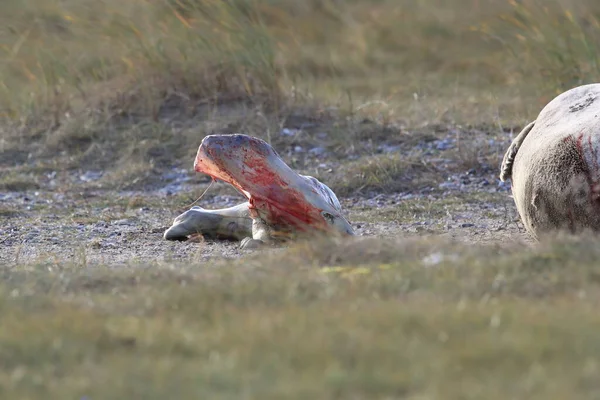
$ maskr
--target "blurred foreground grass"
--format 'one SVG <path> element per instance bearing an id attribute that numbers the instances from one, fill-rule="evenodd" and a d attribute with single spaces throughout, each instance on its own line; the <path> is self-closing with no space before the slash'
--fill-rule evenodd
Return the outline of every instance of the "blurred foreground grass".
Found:
<path id="1" fill-rule="evenodd" d="M 344 243 L 298 244 L 287 252 L 201 265 L 152 265 L 113 270 L 46 264 L 5 269 L 0 289 L 0 394 L 3 399 L 62 398 L 112 399 L 119 398 L 198 398 L 299 399 L 303 398 L 506 399 L 590 399 L 600 395 L 598 376 L 600 365 L 599 271 L 596 241 L 560 237 L 534 249 L 517 246 L 468 247 L 432 239 L 390 240 L 363 239 Z"/>

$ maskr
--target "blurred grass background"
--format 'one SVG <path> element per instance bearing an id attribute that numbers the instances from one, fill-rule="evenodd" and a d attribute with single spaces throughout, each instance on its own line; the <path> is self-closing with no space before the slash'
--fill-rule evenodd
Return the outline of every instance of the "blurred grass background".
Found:
<path id="1" fill-rule="evenodd" d="M 329 134 L 327 143 L 320 143 L 339 156 L 359 148 L 366 136 L 393 141 L 399 130 L 431 132 L 440 126 L 480 127 L 493 136 L 516 130 L 534 118 L 547 101 L 568 88 L 597 80 L 600 6 L 594 0 L 401 0 L 312 0 L 300 2 L 293 0 L 127 0 L 5 0 L 0 7 L 0 119 L 0 165 L 11 166 L 35 163 L 35 171 L 78 168 L 115 169 L 110 181 L 125 185 L 153 169 L 182 164 L 192 156 L 201 137 L 207 133 L 240 131 L 267 139 L 277 147 L 283 138 L 273 135 L 284 127 L 315 125 Z M 366 118 L 379 124 L 365 133 L 360 123 Z"/>
<path id="2" fill-rule="evenodd" d="M 527 119 L 560 90 L 597 79 L 600 5 L 592 0 L 529 0 L 517 1 L 487 0 L 358 0 L 336 1 L 251 0 L 205 1 L 184 0 L 128 1 L 106 0 L 5 0 L 0 15 L 0 109 L 5 117 L 17 120 L 51 112 L 58 120 L 66 113 L 100 105 L 152 115 L 170 95 L 185 99 L 227 99 L 252 95 L 255 102 L 268 101 L 275 107 L 296 94 L 326 104 L 352 103 L 353 107 L 380 100 L 395 110 L 395 116 L 418 124 L 443 120 L 465 123 L 481 123 L 499 119 L 521 121 Z"/>

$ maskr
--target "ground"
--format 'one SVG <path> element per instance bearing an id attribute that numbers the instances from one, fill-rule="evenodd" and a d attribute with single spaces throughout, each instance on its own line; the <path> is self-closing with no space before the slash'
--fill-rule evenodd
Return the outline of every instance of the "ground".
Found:
<path id="1" fill-rule="evenodd" d="M 124 190 L 104 189 L 94 182 L 102 179 L 102 172 L 77 170 L 62 175 L 60 183 L 54 170 L 36 180 L 36 188 L 22 191 L 7 191 L 1 195 L 4 220 L 0 228 L 3 239 L 0 261 L 9 264 L 51 262 L 55 263 L 79 260 L 88 264 L 119 265 L 130 262 L 206 260 L 215 257 L 240 257 L 239 243 L 195 239 L 190 242 L 168 242 L 162 239 L 162 235 L 174 218 L 195 200 L 194 195 L 206 191 L 209 177 L 199 176 L 190 167 L 186 168 L 166 168 L 157 172 L 159 179 L 142 190 Z M 409 146 L 413 158 L 428 166 L 428 180 L 421 182 L 406 182 L 400 191 L 393 188 L 377 187 L 360 194 L 351 176 L 331 177 L 331 183 L 324 180 L 346 196 L 339 196 L 345 212 L 359 236 L 398 238 L 427 235 L 433 235 L 471 242 L 529 241 L 528 236 L 520 225 L 510 193 L 510 186 L 498 180 L 498 166 L 481 164 L 469 169 L 457 158 L 456 130 L 422 135 L 423 139 L 411 140 L 410 144 L 394 146 L 384 141 L 379 142 L 380 158 L 403 157 L 402 151 Z M 344 161 L 333 159 L 323 147 L 306 148 L 293 144 L 286 159 L 290 164 L 299 154 L 305 158 L 303 164 L 338 170 Z M 197 204 L 210 209 L 233 206 L 246 200 L 225 184 L 217 182 Z M 468 133 L 470 141 L 486 141 L 492 143 L 480 157 L 501 152 L 511 140 L 511 133 L 504 134 L 501 140 L 489 139 L 484 132 L 474 130 Z M 364 156 L 352 161 L 364 170 L 373 162 L 373 156 Z M 314 171 L 305 167 L 301 172 L 309 174 Z M 351 169 L 346 174 L 365 173 Z M 294 135 L 302 136 L 302 131 L 294 131 Z M 68 191 L 56 188 L 70 187 Z"/>
<path id="2" fill-rule="evenodd" d="M 511 141 L 556 94 L 576 85 L 598 81 L 600 4 L 593 0 L 520 1 L 474 0 L 223 1 L 9 0 L 0 4 L 0 397 L 4 399 L 70 398 L 351 399 L 587 399 L 600 397 L 597 375 L 600 369 L 598 237 L 594 234 L 571 236 L 561 232 L 535 243 L 520 224 L 508 183 L 498 181 L 500 160 Z M 209 241 L 197 236 L 186 242 L 166 242 L 161 236 L 176 216 L 194 204 L 213 209 L 244 201 L 234 189 L 192 171 L 193 157 L 205 134 L 241 132 L 266 139 L 295 171 L 317 177 L 334 190 L 358 236 L 348 239 L 321 237 L 267 250 L 240 251 L 238 243 Z"/>

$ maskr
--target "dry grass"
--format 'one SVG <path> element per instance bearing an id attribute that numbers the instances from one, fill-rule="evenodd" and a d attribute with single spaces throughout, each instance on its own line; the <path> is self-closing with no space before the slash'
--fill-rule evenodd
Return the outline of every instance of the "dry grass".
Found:
<path id="1" fill-rule="evenodd" d="M 525 121 L 540 106 L 540 99 L 568 86 L 597 78 L 597 4 L 592 1 L 536 1 L 454 0 L 450 2 L 437 0 L 324 2 L 311 0 L 300 5 L 289 0 L 256 1 L 140 1 L 122 2 L 9 0 L 2 5 L 3 62 L 0 71 L 0 110 L 12 119 L 33 116 L 44 110 L 53 114 L 56 125 L 68 114 L 91 106 L 115 114 L 137 112 L 157 119 L 167 99 L 188 105 L 198 101 L 232 100 L 250 96 L 255 103 L 266 101 L 275 108 L 284 106 L 291 96 L 316 99 L 358 110 L 377 99 L 377 112 L 391 112 L 394 119 L 404 119 L 413 124 L 434 123 L 439 121 L 488 122 L 492 119 Z"/>
<path id="2" fill-rule="evenodd" d="M 289 253 L 249 258 L 240 262 L 181 266 L 157 265 L 115 271 L 82 269 L 83 265 L 33 265 L 5 271 L 0 293 L 3 321 L 0 331 L 0 389 L 3 398 L 195 398 L 200 394 L 207 398 L 386 398 L 477 399 L 481 398 L 576 399 L 593 398 L 599 394 L 597 379 L 600 348 L 596 333 L 600 325 L 597 311 L 599 295 L 596 240 L 560 239 L 534 250 L 516 246 L 475 248 L 426 239 L 406 241 L 361 240 L 345 243 L 326 242 L 296 245 Z"/>
<path id="3" fill-rule="evenodd" d="M 3 32 L 10 41 L 5 49 L 8 56 L 3 71 L 3 105 L 9 115 L 17 117 L 49 109 L 53 112 L 58 123 L 65 113 L 85 107 L 111 108 L 115 114 L 139 111 L 155 117 L 165 96 L 195 96 L 210 98 L 215 95 L 222 96 L 257 95 L 264 89 L 272 96 L 276 95 L 272 38 L 262 28 L 258 17 L 252 8 L 242 6 L 242 2 L 187 2 L 185 6 L 180 2 L 119 2 L 112 0 L 100 3 L 92 1 L 9 2 L 3 6 Z"/>
<path id="4" fill-rule="evenodd" d="M 442 174 L 433 166 L 427 164 L 416 156 L 410 156 L 402 154 L 380 155 L 362 157 L 356 161 L 349 161 L 336 170 L 332 177 L 328 178 L 327 181 L 334 192 L 341 196 L 353 195 L 372 192 L 378 192 L 395 193 L 421 187 L 431 186 L 443 180 Z"/>
<path id="5" fill-rule="evenodd" d="M 11 172 L 3 175 L 0 179 L 0 190 L 8 192 L 15 191 L 21 191 L 34 190 L 40 187 L 36 182 L 34 176 Z"/>
<path id="6" fill-rule="evenodd" d="M 490 34 L 491 40 L 498 40 L 511 51 L 519 61 L 518 70 L 521 76 L 529 76 L 536 79 L 541 91 L 548 91 L 549 95 L 563 91 L 578 85 L 598 81 L 600 74 L 600 42 L 597 37 L 600 30 L 600 4 L 595 2 L 526 0 L 517 2 L 511 1 L 511 12 L 500 15 L 501 22 L 481 26 L 481 31 Z"/>

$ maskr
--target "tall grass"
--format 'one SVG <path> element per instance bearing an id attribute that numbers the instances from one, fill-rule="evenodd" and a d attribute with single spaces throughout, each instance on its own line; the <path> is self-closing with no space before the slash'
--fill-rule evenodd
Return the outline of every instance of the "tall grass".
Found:
<path id="1" fill-rule="evenodd" d="M 0 26 L 2 61 L 0 65 L 0 107 L 4 115 L 18 117 L 38 114 L 51 108 L 57 117 L 75 107 L 84 107 L 117 94 L 135 92 L 134 101 L 116 108 L 134 106 L 153 111 L 168 92 L 182 97 L 264 93 L 277 94 L 283 87 L 293 92 L 301 91 L 329 102 L 347 98 L 349 92 L 356 103 L 376 99 L 399 105 L 421 119 L 437 119 L 450 112 L 455 114 L 468 113 L 469 107 L 458 107 L 454 111 L 448 99 L 483 88 L 475 101 L 465 101 L 475 107 L 493 102 L 484 98 L 506 82 L 505 70 L 497 67 L 499 46 L 490 46 L 468 28 L 482 19 L 493 18 L 508 7 L 507 3 L 488 0 L 460 0 L 350 1 L 346 2 L 275 0 L 260 2 L 252 0 L 208 1 L 186 0 L 129 1 L 57 0 L 8 0 L 1 5 Z M 415 102 L 415 93 L 421 101 Z"/>
<path id="2" fill-rule="evenodd" d="M 135 105 L 152 110 L 157 106 L 153 102 L 170 94 L 185 96 L 225 96 L 254 95 L 264 91 L 275 95 L 278 88 L 273 38 L 266 31 L 252 1 L 227 2 L 212 0 L 199 2 L 157 1 L 66 1 L 51 0 L 42 2 L 30 0 L 21 2 L 14 1 L 4 7 L 1 36 L 8 39 L 2 46 L 4 57 L 0 71 L 0 104 L 5 114 L 15 116 L 45 111 L 50 106 L 58 113 L 63 113 L 80 104 L 88 105 L 95 100 L 104 100 L 119 93 L 135 97 Z"/>
<path id="3" fill-rule="evenodd" d="M 56 123 L 67 114 L 102 107 L 119 112 L 155 117 L 166 99 L 213 101 L 217 99 L 250 99 L 278 104 L 284 99 L 301 97 L 376 115 L 384 108 L 387 119 L 417 126 L 443 122 L 477 124 L 499 121 L 515 125 L 530 120 L 552 95 L 574 85 L 598 79 L 598 20 L 600 6 L 593 0 L 449 0 L 352 0 L 348 1 L 242 0 L 132 0 L 128 1 L 106 0 L 5 0 L 0 6 L 0 114 L 13 120 L 42 115 L 52 115 Z"/>
<path id="4" fill-rule="evenodd" d="M 483 31 L 500 40 L 506 48 L 510 50 L 516 62 L 517 69 L 520 73 L 519 79 L 534 79 L 545 89 L 557 92 L 563 91 L 575 86 L 600 80 L 600 2 L 552 0 L 548 1 L 532 0 L 515 1 L 510 0 L 511 10 L 499 17 L 500 22 L 490 27 L 483 27 Z"/>

